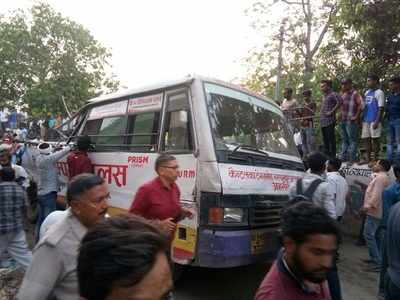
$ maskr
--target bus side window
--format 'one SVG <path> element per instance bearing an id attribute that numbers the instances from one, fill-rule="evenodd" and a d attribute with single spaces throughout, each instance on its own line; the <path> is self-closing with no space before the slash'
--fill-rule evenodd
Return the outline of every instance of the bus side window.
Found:
<path id="1" fill-rule="evenodd" d="M 127 148 L 129 150 L 141 152 L 155 152 L 157 149 L 158 138 L 159 132 L 159 124 L 160 112 L 159 111 L 155 112 L 147 112 L 139 114 L 129 116 L 128 121 Z"/>
<path id="2" fill-rule="evenodd" d="M 188 96 L 186 92 L 168 96 L 168 104 L 166 112 L 166 121 L 164 125 L 163 144 L 163 151 L 183 151 L 185 152 L 193 150 L 192 136 L 191 132 L 189 107 Z"/>
<path id="3" fill-rule="evenodd" d="M 86 135 L 90 136 L 92 143 L 97 151 L 106 150 L 116 150 L 124 148 L 124 138 L 126 127 L 127 120 L 126 116 L 117 116 L 113 117 L 106 117 L 102 119 L 89 120 L 87 121 L 81 135 Z"/>

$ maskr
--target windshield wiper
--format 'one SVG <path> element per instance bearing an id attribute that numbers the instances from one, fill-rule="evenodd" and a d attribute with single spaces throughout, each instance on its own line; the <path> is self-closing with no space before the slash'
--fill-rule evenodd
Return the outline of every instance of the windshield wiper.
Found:
<path id="1" fill-rule="evenodd" d="M 239 152 L 240 149 L 256 153 L 265 157 L 266 158 L 270 157 L 269 156 L 268 153 L 258 149 L 259 148 L 249 145 L 241 144 L 237 146 L 233 149 L 233 150 L 231 154 L 233 154 L 237 152 Z"/>

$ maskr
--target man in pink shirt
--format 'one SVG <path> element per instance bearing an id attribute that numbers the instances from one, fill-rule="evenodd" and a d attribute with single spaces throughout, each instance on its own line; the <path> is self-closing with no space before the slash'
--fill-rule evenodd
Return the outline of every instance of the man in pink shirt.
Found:
<path id="1" fill-rule="evenodd" d="M 282 216 L 282 239 L 283 247 L 271 268 L 261 284 L 255 296 L 255 300 L 330 300 L 331 298 L 326 278 L 333 264 L 333 260 L 336 254 L 340 240 L 340 231 L 337 222 L 327 214 L 326 210 L 309 202 L 302 201 L 292 206 L 285 210 Z"/>
<path id="2" fill-rule="evenodd" d="M 366 215 L 364 231 L 364 237 L 366 241 L 369 253 L 370 259 L 362 260 L 370 266 L 365 270 L 375 272 L 380 272 L 381 256 L 378 245 L 376 233 L 382 217 L 382 198 L 383 190 L 391 183 L 387 173 L 390 169 L 391 165 L 389 161 L 381 158 L 372 168 L 373 173 L 374 172 L 372 181 L 369 184 L 366 190 L 362 210 Z"/>

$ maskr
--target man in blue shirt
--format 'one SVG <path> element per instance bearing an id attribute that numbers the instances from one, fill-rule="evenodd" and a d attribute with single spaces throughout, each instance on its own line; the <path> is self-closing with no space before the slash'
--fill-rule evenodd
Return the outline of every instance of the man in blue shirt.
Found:
<path id="1" fill-rule="evenodd" d="M 388 219 L 390 210 L 394 205 L 400 201 L 400 164 L 395 164 L 397 165 L 393 165 L 393 171 L 396 178 L 396 181 L 384 190 L 382 198 L 383 198 L 382 209 L 382 217 L 380 225 L 378 232 L 381 238 L 381 255 L 382 259 L 381 264 L 380 278 L 379 287 L 379 292 L 383 294 L 384 288 L 384 279 L 387 272 L 388 263 L 387 260 L 386 237 L 386 232 Z"/>
<path id="2" fill-rule="evenodd" d="M 387 141 L 387 160 L 400 162 L 400 77 L 395 77 L 389 80 L 389 87 L 391 94 L 388 96 L 386 105 L 387 107 L 386 112 L 386 116 L 388 120 Z M 397 153 L 394 157 L 394 147 L 395 143 L 397 147 Z"/>
<path id="3" fill-rule="evenodd" d="M 371 157 L 371 152 L 373 152 L 375 161 L 379 160 L 380 145 L 379 141 L 381 136 L 382 130 L 382 124 L 381 124 L 383 117 L 385 98 L 383 91 L 379 88 L 379 84 L 380 78 L 376 75 L 369 75 L 367 79 L 368 90 L 366 91 L 364 101 L 365 106 L 364 108 L 364 112 L 361 137 L 364 143 L 366 151 L 365 159 L 366 163 L 370 163 Z"/>

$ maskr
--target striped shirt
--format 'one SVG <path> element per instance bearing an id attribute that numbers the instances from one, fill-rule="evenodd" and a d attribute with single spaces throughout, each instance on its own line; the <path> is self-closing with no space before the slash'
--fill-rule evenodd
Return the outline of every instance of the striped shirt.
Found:
<path id="1" fill-rule="evenodd" d="M 332 111 L 339 102 L 340 105 L 342 100 L 341 98 L 338 94 L 332 91 L 326 95 L 325 94 L 321 105 L 320 116 L 320 127 L 326 127 L 332 124 L 336 124 L 336 118 L 335 114 L 328 116 L 326 114 Z"/>
<path id="2" fill-rule="evenodd" d="M 348 92 L 342 94 L 342 100 L 343 100 L 341 108 L 341 112 L 342 122 L 351 121 L 353 117 L 355 117 L 358 110 L 362 105 L 363 101 L 362 98 L 356 90 L 353 89 Z"/>
<path id="3" fill-rule="evenodd" d="M 18 183 L 14 182 L 1 182 L 0 185 L 0 234 L 6 234 L 14 232 L 17 232 L 23 228 L 22 209 L 25 205 L 26 201 L 26 194 L 24 190 Z"/>

